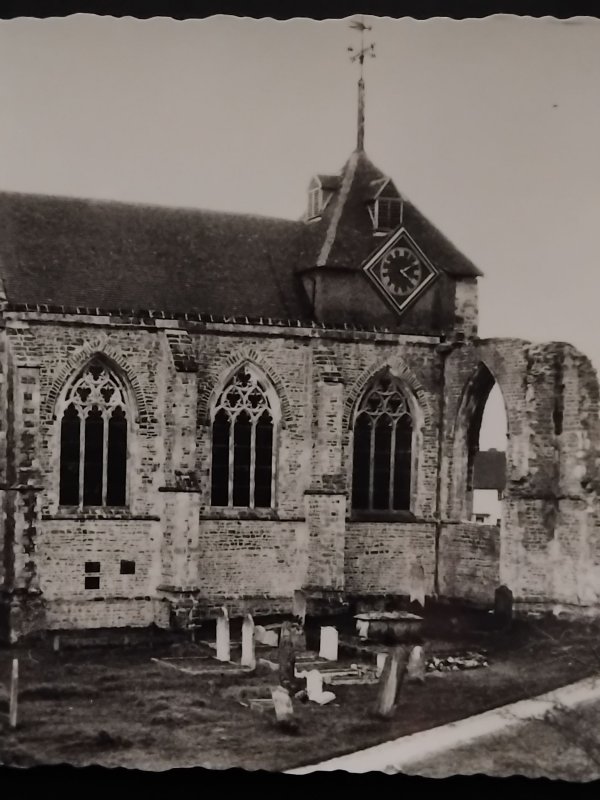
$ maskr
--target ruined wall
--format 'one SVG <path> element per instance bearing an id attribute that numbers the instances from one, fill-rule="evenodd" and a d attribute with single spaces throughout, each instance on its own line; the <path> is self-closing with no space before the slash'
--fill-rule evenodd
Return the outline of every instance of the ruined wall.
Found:
<path id="1" fill-rule="evenodd" d="M 446 382 L 446 417 L 442 469 L 444 515 L 449 520 L 466 522 L 468 518 L 466 503 L 467 428 L 478 404 L 487 399 L 477 396 L 482 363 L 487 367 L 500 387 L 505 402 L 508 427 L 507 454 L 507 485 L 503 502 L 498 571 L 500 582 L 510 586 L 516 601 L 524 606 L 559 603 L 596 606 L 600 601 L 600 538 L 598 534 L 598 475 L 600 438 L 597 376 L 588 359 L 565 343 L 534 344 L 520 340 L 484 340 L 455 347 L 447 357 Z M 470 580 L 451 582 L 457 596 L 467 596 Z M 490 563 L 484 570 L 489 574 L 496 568 Z M 442 572 L 445 567 L 440 550 Z"/>

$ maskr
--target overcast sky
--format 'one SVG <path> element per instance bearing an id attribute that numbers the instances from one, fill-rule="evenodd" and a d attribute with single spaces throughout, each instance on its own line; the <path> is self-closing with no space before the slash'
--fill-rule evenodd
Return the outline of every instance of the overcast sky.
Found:
<path id="1" fill-rule="evenodd" d="M 0 21 L 0 189 L 106 198 L 297 217 L 303 212 L 308 181 L 313 172 L 337 172 L 355 146 L 357 66 L 350 64 L 346 48 L 359 40 L 346 21 L 257 20 L 222 17 L 188 21 L 117 19 L 79 15 L 65 19 Z M 369 19 L 378 56 L 366 64 L 367 101 L 366 152 L 406 195 L 486 274 L 480 282 L 480 335 L 571 341 L 600 365 L 600 340 L 598 336 L 600 183 L 600 23 L 594 19 L 563 22 L 510 17 L 466 21 Z"/>

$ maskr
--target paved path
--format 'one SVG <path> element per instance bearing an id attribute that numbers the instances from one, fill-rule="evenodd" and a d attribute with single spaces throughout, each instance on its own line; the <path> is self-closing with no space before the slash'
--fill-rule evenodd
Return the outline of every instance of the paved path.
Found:
<path id="1" fill-rule="evenodd" d="M 326 771 L 343 770 L 349 772 L 383 771 L 388 772 L 411 772 L 410 765 L 422 764 L 432 757 L 444 754 L 453 749 L 476 742 L 483 737 L 491 737 L 508 731 L 531 720 L 540 720 L 551 711 L 559 709 L 571 709 L 582 704 L 600 701 L 600 676 L 583 680 L 537 697 L 515 703 L 442 726 L 413 734 L 340 757 L 288 771 L 288 774 L 304 774 L 315 771 Z"/>

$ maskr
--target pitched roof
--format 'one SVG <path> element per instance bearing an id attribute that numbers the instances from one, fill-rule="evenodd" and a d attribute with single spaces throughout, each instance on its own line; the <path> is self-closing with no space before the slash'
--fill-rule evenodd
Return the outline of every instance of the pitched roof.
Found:
<path id="1" fill-rule="evenodd" d="M 396 188 L 387 176 L 372 163 L 364 151 L 355 150 L 340 172 L 341 185 L 333 200 L 326 208 L 319 223 L 322 244 L 318 255 L 317 266 L 352 267 L 360 268 L 371 252 L 382 244 L 382 239 L 373 237 L 373 226 L 367 203 L 375 198 L 383 185 L 387 184 L 397 192 Z M 424 252 L 439 268 L 456 277 L 476 277 L 482 275 L 481 271 L 467 258 L 428 220 L 416 208 L 407 198 L 398 193 L 402 204 L 402 223 Z"/>
<path id="2" fill-rule="evenodd" d="M 473 476 L 473 489 L 494 489 L 501 491 L 505 488 L 506 482 L 506 456 L 505 452 L 492 449 L 479 452 L 475 456 Z"/>
<path id="3" fill-rule="evenodd" d="M 169 311 L 307 319 L 311 316 L 295 270 L 310 248 L 311 228 L 298 222 L 254 216 L 152 206 L 0 192 L 0 272 L 8 302 L 97 307 L 103 309 L 161 309 Z"/>
<path id="4" fill-rule="evenodd" d="M 313 314 L 302 284 L 301 273 L 308 268 L 332 266 L 359 270 L 372 251 L 383 243 L 381 237 L 374 237 L 368 203 L 384 183 L 395 187 L 361 150 L 353 153 L 339 175 L 318 176 L 332 193 L 319 221 L 307 223 L 261 216 L 0 191 L 0 274 L 8 303 L 106 309 L 153 309 L 171 312 L 310 320 Z M 481 274 L 409 201 L 402 197 L 404 225 L 433 262 L 452 276 L 476 276 Z"/>

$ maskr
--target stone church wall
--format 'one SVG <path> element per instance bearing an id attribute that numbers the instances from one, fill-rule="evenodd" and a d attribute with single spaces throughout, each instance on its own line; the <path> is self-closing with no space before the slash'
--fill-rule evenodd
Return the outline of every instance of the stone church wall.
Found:
<path id="1" fill-rule="evenodd" d="M 439 543 L 439 595 L 444 598 L 460 599 L 483 605 L 493 604 L 495 590 L 500 584 L 499 572 L 500 556 L 500 528 L 496 526 L 477 524 L 460 523 L 443 525 Z"/>
<path id="2" fill-rule="evenodd" d="M 565 344 L 534 345 L 520 340 L 478 340 L 441 344 L 431 338 L 386 333 L 228 324 L 200 325 L 81 316 L 68 320 L 41 314 L 35 319 L 9 318 L 1 340 L 0 402 L 6 413 L 0 448 L 7 447 L 3 524 L 5 549 L 0 580 L 45 608 L 45 623 L 32 619 L 22 626 L 84 627 L 173 623 L 169 608 L 181 605 L 184 620 L 192 603 L 207 610 L 221 603 L 271 610 L 286 608 L 296 588 L 317 589 L 340 595 L 408 595 L 415 563 L 423 568 L 427 593 L 490 604 L 497 584 L 506 582 L 518 603 L 600 604 L 600 534 L 598 470 L 600 434 L 598 382 L 589 361 Z M 130 435 L 130 507 L 126 510 L 103 509 L 84 514 L 58 508 L 60 402 L 65 385 L 95 353 L 101 353 L 129 385 L 135 416 Z M 243 362 L 251 362 L 271 383 L 278 398 L 275 508 L 251 510 L 213 508 L 210 503 L 211 408 L 229 377 Z M 412 488 L 414 520 L 361 515 L 350 508 L 353 421 L 356 405 L 370 382 L 385 368 L 404 382 L 415 430 L 415 464 Z M 508 478 L 501 529 L 469 523 L 467 461 L 469 430 L 495 379 L 506 402 L 508 423 Z M 99 587 L 85 589 L 86 562 L 100 562 Z M 135 561 L 135 574 L 121 574 L 121 561 Z"/>
<path id="3" fill-rule="evenodd" d="M 411 585 L 410 572 L 415 563 L 423 567 L 427 595 L 433 594 L 435 565 L 435 525 L 431 523 L 380 523 L 353 522 L 348 525 L 346 533 L 346 592 L 361 595 L 377 595 L 386 594 L 404 596 L 409 594 Z"/>
<path id="4" fill-rule="evenodd" d="M 34 512 L 24 527 L 14 502 L 9 498 L 5 505 L 5 533 L 14 537 L 14 589 L 41 593 L 47 623 L 58 627 L 87 626 L 92 619 L 95 626 L 110 627 L 126 617 L 124 608 L 131 608 L 131 620 L 153 618 L 153 600 L 160 577 L 160 537 L 161 493 L 163 455 L 160 451 L 163 431 L 162 417 L 164 377 L 161 344 L 155 333 L 117 326 L 84 325 L 52 324 L 9 320 L 6 335 L 12 367 L 13 440 L 12 453 L 13 485 L 36 486 Z M 131 468 L 128 473 L 130 506 L 126 512 L 103 508 L 82 515 L 66 511 L 58 507 L 61 394 L 67 382 L 98 352 L 104 354 L 130 385 L 136 418 L 129 434 Z M 85 588 L 86 562 L 100 562 L 99 588 Z M 135 562 L 135 574 L 121 575 L 121 560 Z"/>

